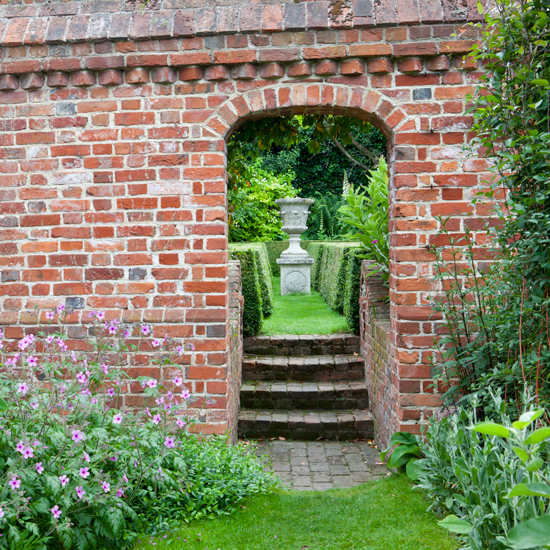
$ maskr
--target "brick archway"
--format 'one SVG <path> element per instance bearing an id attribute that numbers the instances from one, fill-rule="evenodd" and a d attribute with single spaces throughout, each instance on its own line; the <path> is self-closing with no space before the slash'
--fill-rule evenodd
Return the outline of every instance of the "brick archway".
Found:
<path id="1" fill-rule="evenodd" d="M 390 139 L 391 190 L 390 225 L 392 250 L 390 360 L 386 375 L 392 386 L 380 406 L 389 414 L 378 421 L 390 426 L 380 440 L 396 429 L 416 431 L 439 404 L 431 388 L 431 345 L 439 323 L 431 316 L 430 299 L 434 292 L 432 255 L 425 247 L 438 242 L 438 216 L 451 216 L 449 230 L 461 235 L 466 225 L 489 215 L 488 205 L 468 203 L 488 166 L 483 159 L 467 158 L 460 148 L 468 142 L 472 118 L 466 115 L 466 98 L 482 72 L 475 62 L 463 58 L 478 36 L 463 24 L 478 17 L 477 10 L 445 0 L 421 2 L 346 0 L 343 11 L 324 0 L 280 4 L 242 1 L 233 5 L 211 7 L 206 0 L 196 0 L 194 9 L 179 9 L 181 0 L 161 0 L 147 13 L 130 12 L 125 0 L 93 3 L 79 1 L 43 3 L 1 6 L 0 143 L 0 320 L 13 340 L 37 329 L 27 310 L 66 303 L 76 308 L 71 323 L 86 323 L 88 309 L 106 309 L 109 316 L 153 323 L 161 332 L 193 342 L 196 350 L 187 357 L 187 376 L 193 393 L 217 398 L 205 411 L 205 431 L 222 432 L 233 425 L 229 389 L 228 270 L 225 198 L 225 137 L 247 118 L 318 110 L 371 119 Z M 133 406 L 141 396 L 128 392 L 124 405 Z M 79 347 L 82 331 L 74 329 L 72 346 Z M 140 368 L 151 366 L 145 353 Z"/>

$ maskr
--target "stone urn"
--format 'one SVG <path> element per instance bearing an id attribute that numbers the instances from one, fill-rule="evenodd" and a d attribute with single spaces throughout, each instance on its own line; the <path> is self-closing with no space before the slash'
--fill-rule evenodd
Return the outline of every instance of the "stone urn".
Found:
<path id="1" fill-rule="evenodd" d="M 314 203 L 314 199 L 298 198 L 279 199 L 274 202 L 280 206 L 282 222 L 282 230 L 289 235 L 289 248 L 285 250 L 277 261 L 281 269 L 281 295 L 296 293 L 304 293 L 309 294 L 311 290 L 311 266 L 314 261 L 305 250 L 301 249 L 300 242 L 301 235 L 307 230 L 307 220 L 310 206 Z"/>

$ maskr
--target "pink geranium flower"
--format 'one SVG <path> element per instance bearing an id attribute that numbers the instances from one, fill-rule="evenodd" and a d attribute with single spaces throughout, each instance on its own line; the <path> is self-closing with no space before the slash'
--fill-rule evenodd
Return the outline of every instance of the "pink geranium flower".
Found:
<path id="1" fill-rule="evenodd" d="M 37 473 L 40 475 L 44 470 L 44 466 L 43 468 L 42 462 L 38 462 L 36 465 Z"/>
<path id="2" fill-rule="evenodd" d="M 15 476 L 13 477 L 12 477 L 9 483 L 11 489 L 14 490 L 19 489 L 21 484 L 21 480 Z"/>
<path id="3" fill-rule="evenodd" d="M 184 388 L 182 391 L 182 399 L 186 400 L 189 399 L 190 395 L 190 391 Z"/>
<path id="4" fill-rule="evenodd" d="M 105 317 L 105 312 L 97 312 L 96 316 L 98 320 L 103 320 Z"/>
<path id="5" fill-rule="evenodd" d="M 26 447 L 26 445 L 21 441 L 19 441 L 16 446 L 16 450 L 21 453 L 23 453 Z"/>
<path id="6" fill-rule="evenodd" d="M 183 378 L 180 376 L 175 376 L 173 381 L 174 385 L 178 387 L 182 385 L 183 383 Z"/>
<path id="7" fill-rule="evenodd" d="M 32 447 L 26 447 L 23 453 L 23 458 L 26 459 L 32 458 L 34 455 L 34 453 Z"/>
<path id="8" fill-rule="evenodd" d="M 141 327 L 141 331 L 143 335 L 148 335 L 150 333 L 150 329 L 149 325 L 142 325 Z"/>
<path id="9" fill-rule="evenodd" d="M 86 493 L 82 486 L 77 486 L 76 489 L 77 495 L 79 499 L 83 499 L 82 498 Z"/>
<path id="10" fill-rule="evenodd" d="M 61 516 L 62 512 L 59 508 L 59 507 L 60 506 L 56 505 L 49 511 L 51 511 L 54 518 L 57 519 Z"/>
<path id="11" fill-rule="evenodd" d="M 75 443 L 78 443 L 85 440 L 86 438 L 85 434 L 81 431 L 77 429 L 72 431 L 72 438 Z"/>
<path id="12" fill-rule="evenodd" d="M 67 475 L 58 476 L 61 483 L 62 487 L 64 487 L 69 483 L 69 479 Z"/>
<path id="13" fill-rule="evenodd" d="M 28 363 L 29 367 L 33 368 L 37 367 L 37 358 L 33 356 L 29 356 L 26 361 Z"/>
<path id="14" fill-rule="evenodd" d="M 102 483 L 102 487 L 105 493 L 111 492 L 110 491 L 110 484 L 108 482 L 104 481 Z"/>
<path id="15" fill-rule="evenodd" d="M 121 424 L 123 420 L 123 417 L 121 413 L 118 413 L 114 415 L 113 419 L 113 423 L 116 424 Z"/>
<path id="16" fill-rule="evenodd" d="M 45 315 L 48 320 L 53 320 L 55 315 L 53 312 L 46 312 L 46 314 Z"/>
<path id="17" fill-rule="evenodd" d="M 157 382 L 156 380 L 151 378 L 147 382 L 147 386 L 150 388 L 155 388 L 157 386 Z"/>
<path id="18" fill-rule="evenodd" d="M 160 423 L 161 419 L 161 418 L 160 414 L 153 415 L 152 422 L 157 425 Z"/>
<path id="19" fill-rule="evenodd" d="M 23 394 L 21 395 L 25 395 L 28 392 L 29 388 L 29 386 L 24 382 L 20 383 L 19 383 L 17 387 L 17 392 Z"/>
<path id="20" fill-rule="evenodd" d="M 79 474 L 82 478 L 86 479 L 90 474 L 89 468 L 88 467 L 84 467 L 79 470 Z"/>
<path id="21" fill-rule="evenodd" d="M 171 436 L 167 437 L 166 436 L 164 443 L 165 447 L 170 449 L 175 447 L 175 438 Z"/>

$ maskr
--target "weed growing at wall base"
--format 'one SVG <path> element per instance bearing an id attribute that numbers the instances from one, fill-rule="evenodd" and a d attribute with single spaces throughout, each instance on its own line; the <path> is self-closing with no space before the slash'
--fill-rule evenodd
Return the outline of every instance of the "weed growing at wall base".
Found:
<path id="1" fill-rule="evenodd" d="M 29 334 L 5 355 L 0 382 L 0 482 L 0 547 L 12 550 L 32 550 L 104 548 L 128 548 L 139 532 L 158 533 L 179 521 L 222 514 L 248 495 L 267 491 L 275 481 L 241 448 L 231 446 L 221 437 L 202 440 L 188 431 L 208 401 L 192 397 L 186 387 L 181 360 L 185 353 L 184 346 L 163 337 L 154 337 L 148 324 L 128 324 L 106 319 L 103 312 L 92 314 L 85 351 L 69 350 L 66 342 L 66 310 L 60 305 L 58 310 L 46 312 L 45 316 L 51 324 L 40 328 L 36 336 Z M 142 406 L 132 410 L 117 409 L 125 386 L 132 386 L 134 393 L 141 392 Z M 143 351 L 152 351 L 158 376 L 133 376 L 135 367 L 143 362 Z"/>

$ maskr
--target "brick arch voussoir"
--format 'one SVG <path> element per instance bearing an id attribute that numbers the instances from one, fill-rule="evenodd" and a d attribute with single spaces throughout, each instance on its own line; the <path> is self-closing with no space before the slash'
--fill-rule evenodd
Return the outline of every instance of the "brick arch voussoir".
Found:
<path id="1" fill-rule="evenodd" d="M 390 139 L 398 129 L 408 122 L 410 117 L 388 97 L 378 91 L 362 87 L 318 82 L 306 83 L 286 83 L 267 88 L 258 88 L 232 96 L 226 100 L 216 109 L 207 122 L 207 126 L 227 141 L 235 131 L 248 121 L 261 118 L 305 114 L 331 114 L 354 117 L 368 121 L 383 132 L 385 136 Z"/>

